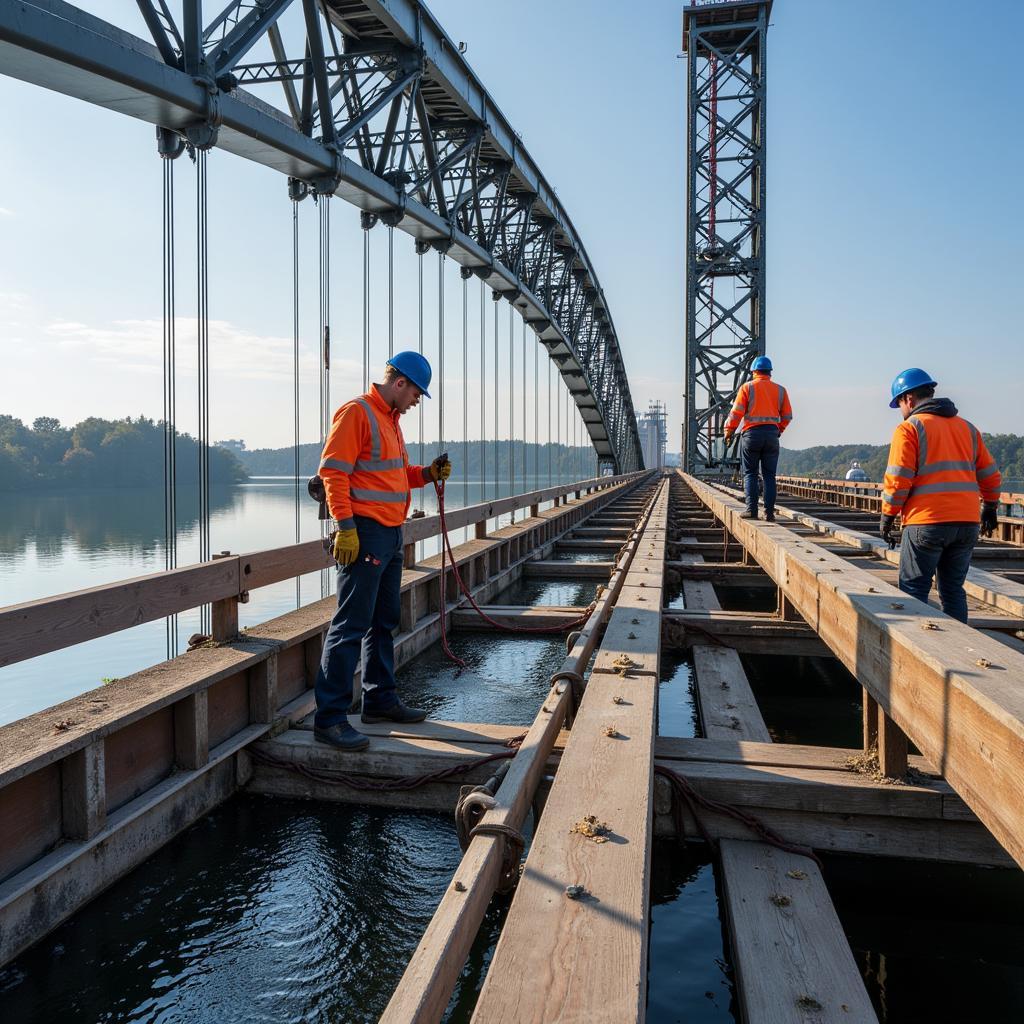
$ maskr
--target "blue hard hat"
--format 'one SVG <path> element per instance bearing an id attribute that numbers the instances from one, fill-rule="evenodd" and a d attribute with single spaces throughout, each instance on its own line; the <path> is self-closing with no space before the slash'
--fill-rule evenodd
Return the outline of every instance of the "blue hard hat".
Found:
<path id="1" fill-rule="evenodd" d="M 772 362 L 767 356 L 759 356 L 754 361 L 752 365 L 753 371 L 771 373 L 773 370 Z"/>
<path id="2" fill-rule="evenodd" d="M 428 390 L 432 376 L 431 366 L 427 359 L 419 353 L 414 351 L 404 351 L 396 354 L 387 361 L 387 365 L 392 367 L 414 384 L 427 398 L 431 397 Z"/>
<path id="3" fill-rule="evenodd" d="M 893 409 L 898 408 L 898 399 L 907 392 L 922 386 L 933 386 L 937 384 L 926 371 L 919 368 L 908 368 L 899 374 L 893 381 L 891 387 L 891 400 L 888 406 Z"/>

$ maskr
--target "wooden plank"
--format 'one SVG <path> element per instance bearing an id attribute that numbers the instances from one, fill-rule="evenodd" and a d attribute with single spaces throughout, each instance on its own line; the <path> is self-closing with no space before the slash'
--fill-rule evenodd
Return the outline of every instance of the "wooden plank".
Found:
<path id="1" fill-rule="evenodd" d="M 762 808 L 757 811 L 758 820 L 788 841 L 821 851 L 871 857 L 889 857 L 927 861 L 1014 868 L 1015 864 L 984 826 L 976 821 L 925 819 L 860 815 L 830 815 L 826 813 Z M 753 838 L 750 828 L 732 817 L 712 812 L 701 812 L 701 822 L 712 839 L 737 839 L 750 842 Z M 676 825 L 672 814 L 658 814 L 655 830 L 659 836 L 676 836 Z M 699 839 L 701 835 L 687 808 L 682 808 L 684 836 L 690 840 Z"/>
<path id="2" fill-rule="evenodd" d="M 0 609 L 0 668 L 5 666 L 144 623 L 239 593 L 239 562 L 236 557 L 210 562 L 6 607 Z"/>
<path id="3" fill-rule="evenodd" d="M 713 763 L 761 765 L 835 771 L 847 773 L 850 769 L 849 762 L 863 754 L 860 749 L 726 739 L 683 738 L 659 735 L 655 744 L 655 756 L 660 761 L 695 761 Z M 924 775 L 937 777 L 937 771 L 920 755 L 910 755 L 909 765 Z M 953 790 L 943 783 L 948 793 L 953 794 Z"/>
<path id="4" fill-rule="evenodd" d="M 481 605 L 482 609 L 488 617 L 504 626 L 532 628 L 556 627 L 567 626 L 576 622 L 587 613 L 587 607 L 571 606 L 531 606 Z M 484 630 L 497 628 L 490 625 L 472 608 L 457 608 L 449 616 L 452 625 L 461 629 L 473 629 Z"/>
<path id="5" fill-rule="evenodd" d="M 703 734 L 710 739 L 733 739 L 760 742 L 770 742 L 770 735 L 762 717 L 739 658 L 735 651 L 724 647 L 694 646 L 693 651 L 696 689 L 698 693 Z"/>
<path id="6" fill-rule="evenodd" d="M 474 1021 L 643 1020 L 645 1005 L 650 853 L 652 769 L 658 675 L 630 679 L 625 703 L 615 703 L 628 684 L 623 678 L 594 671 L 590 679 L 476 1007 Z M 570 829 L 588 813 L 609 824 L 609 841 L 597 844 Z M 656 529 L 664 520 L 668 488 L 663 480 L 650 517 Z M 660 591 L 652 588 L 649 615 L 656 645 L 660 631 Z M 575 884 L 583 885 L 586 892 L 581 899 L 566 899 L 564 887 Z"/>
<path id="7" fill-rule="evenodd" d="M 830 1024 L 834 1022 L 871 1022 L 877 1019 L 821 875 L 811 860 L 763 844 L 723 840 L 720 845 L 726 905 L 737 955 L 736 968 L 737 984 L 746 1019 L 761 1024 L 805 1024 L 809 1020 Z"/>
<path id="8" fill-rule="evenodd" d="M 739 503 L 689 477 L 688 484 L 731 523 L 732 530 L 785 590 L 803 616 L 930 762 L 934 764 L 1019 864 L 1024 864 L 1024 803 L 1020 799 L 1019 779 L 1024 768 L 1024 657 L 980 632 L 944 616 L 939 629 L 923 628 L 936 618 L 932 610 L 835 556 L 806 552 L 806 546 L 785 529 L 739 518 Z"/>
<path id="9" fill-rule="evenodd" d="M 484 834 L 471 840 L 451 887 L 446 891 L 382 1018 L 385 1024 L 414 1020 L 419 1024 L 430 1024 L 441 1018 L 485 911 L 498 874 L 503 841 Z M 526 805 L 537 783 L 540 765 L 553 743 L 571 699 L 567 679 L 557 682 L 533 724 L 495 797 L 495 807 L 485 814 L 483 822 L 519 828 L 526 813 Z M 607 589 L 598 599 L 596 609 L 560 670 L 579 674 L 589 661 L 603 622 L 625 577 L 618 571 Z M 619 561 L 625 569 L 633 552 L 628 548 Z"/>
<path id="10" fill-rule="evenodd" d="M 62 793 L 62 829 L 64 837 L 72 839 L 89 839 L 105 826 L 106 819 L 105 744 L 101 741 L 95 741 L 65 759 L 61 767 Z"/>
<path id="11" fill-rule="evenodd" d="M 532 560 L 527 562 L 524 566 L 524 576 L 533 577 L 584 579 L 593 578 L 606 580 L 614 568 L 615 562 L 584 562 Z"/>
<path id="12" fill-rule="evenodd" d="M 62 787 L 61 768 L 56 765 L 49 765 L 34 773 L 20 779 L 4 789 L 0 803 L 0 836 L 4 837 L 0 845 L 0 881 L 10 877 L 44 854 L 62 839 Z M 2 929 L 0 929 L 0 945 L 2 945 Z"/>

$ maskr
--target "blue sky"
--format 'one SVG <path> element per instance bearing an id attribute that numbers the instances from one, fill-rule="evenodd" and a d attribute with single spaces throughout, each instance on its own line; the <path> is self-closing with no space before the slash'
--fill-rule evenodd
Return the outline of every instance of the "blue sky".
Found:
<path id="1" fill-rule="evenodd" d="M 1024 150 L 1020 129 L 1024 91 L 1013 61 L 993 43 L 1024 32 L 1024 7 L 1007 1 L 985 4 L 985 31 L 974 36 L 960 4 L 912 0 L 847 3 L 777 0 L 768 42 L 767 347 L 796 407 L 788 445 L 885 441 L 895 421 L 886 404 L 890 379 L 907 365 L 924 365 L 974 422 L 987 431 L 1024 433 L 1019 391 L 1024 361 L 1019 302 L 1024 227 L 1019 182 Z M 670 448 L 677 448 L 682 411 L 685 61 L 678 59 L 681 4 L 652 0 L 629 7 L 605 2 L 519 0 L 515 8 L 469 0 L 436 0 L 430 6 L 453 38 L 468 42 L 467 57 L 558 192 L 591 255 L 615 318 L 638 410 L 654 397 L 669 404 Z M 87 415 L 160 415 L 160 170 L 151 127 L 0 76 L 0 343 L 4 356 L 0 409 L 28 420 L 44 414 L 72 422 Z M 209 164 L 210 203 L 213 435 L 245 438 L 251 446 L 288 444 L 291 436 L 291 215 L 283 178 L 216 152 Z M 334 202 L 334 398 L 346 397 L 360 385 L 362 237 L 353 212 Z M 181 424 L 192 424 L 192 167 L 178 161 Z M 316 211 L 302 203 L 304 441 L 316 437 Z M 461 284 L 451 267 L 446 275 L 447 435 L 461 436 Z M 398 345 L 416 342 L 416 262 L 408 236 L 395 232 Z M 470 287 L 469 434 L 477 436 L 479 291 Z M 384 278 L 374 277 L 371 318 L 373 362 L 379 364 L 387 347 Z M 93 0 L 82 7 L 139 32 L 133 3 Z M 436 256 L 426 266 L 427 354 L 436 353 Z M 371 233 L 371 263 L 382 270 L 387 237 L 380 227 Z M 501 365 L 507 365 L 508 311 L 500 309 Z M 427 437 L 437 436 L 436 405 L 428 412 Z M 508 396 L 501 394 L 501 433 L 507 433 Z M 494 311 L 486 299 L 489 361 Z M 531 347 L 527 371 L 528 401 L 533 407 Z M 514 398 L 519 432 L 521 389 Z"/>

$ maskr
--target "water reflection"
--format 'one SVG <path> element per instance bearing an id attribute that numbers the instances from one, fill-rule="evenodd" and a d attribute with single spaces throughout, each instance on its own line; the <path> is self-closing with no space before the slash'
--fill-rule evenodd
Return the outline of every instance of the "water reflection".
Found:
<path id="1" fill-rule="evenodd" d="M 0 559 L 22 561 L 31 545 L 41 563 L 59 561 L 70 555 L 116 551 L 125 554 L 149 554 L 163 551 L 164 511 L 162 494 L 152 489 L 131 489 L 59 493 L 9 494 L 4 496 L 4 509 L 0 521 Z M 197 488 L 178 488 L 178 525 L 183 534 L 190 534 L 198 524 L 199 497 Z M 245 491 L 241 487 L 212 488 L 210 499 L 211 515 L 217 516 L 240 508 L 245 500 Z"/>
<path id="2" fill-rule="evenodd" d="M 335 805 L 301 804 L 241 795 L 206 817 L 0 973 L 0 995 L 6 1020 L 233 1022 L 373 1021 L 379 1017 L 461 856 L 451 822 L 441 816 Z M 482 941 L 460 979 L 454 1002 L 465 1006 L 481 983 L 498 919 L 490 914 Z M 469 1012 L 458 1012 L 451 1020 L 468 1020 Z"/>

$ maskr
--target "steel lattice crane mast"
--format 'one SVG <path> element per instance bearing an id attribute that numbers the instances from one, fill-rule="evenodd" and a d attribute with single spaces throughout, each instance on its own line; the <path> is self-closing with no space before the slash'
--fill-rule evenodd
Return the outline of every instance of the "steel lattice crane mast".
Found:
<path id="1" fill-rule="evenodd" d="M 683 9 L 683 49 L 688 59 L 687 206 L 687 263 L 685 420 L 683 427 L 683 462 L 689 472 L 702 472 L 729 461 L 720 450 L 724 423 L 734 396 L 756 357 L 765 353 L 764 314 L 765 274 L 765 42 L 772 0 L 697 0 Z"/>

